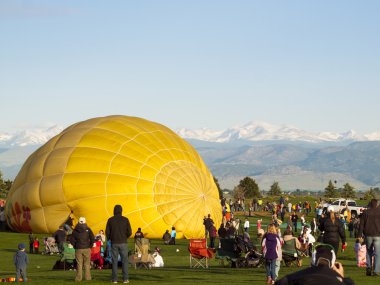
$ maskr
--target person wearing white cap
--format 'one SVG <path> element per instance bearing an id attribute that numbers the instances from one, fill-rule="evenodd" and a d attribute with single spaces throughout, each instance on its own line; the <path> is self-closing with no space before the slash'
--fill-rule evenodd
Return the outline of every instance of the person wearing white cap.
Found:
<path id="1" fill-rule="evenodd" d="M 340 238 L 342 242 L 342 243 L 346 245 L 347 245 L 346 240 L 346 238 L 344 228 L 342 222 L 338 219 L 336 219 L 334 209 L 331 205 L 327 208 L 327 213 L 325 218 L 321 219 L 319 227 L 320 232 L 324 232 L 323 237 L 323 243 L 330 244 L 334 249 L 336 255 L 338 254 Z"/>
<path id="2" fill-rule="evenodd" d="M 75 249 L 75 254 L 77 265 L 75 281 L 82 281 L 82 271 L 84 266 L 85 278 L 87 281 L 91 280 L 90 266 L 91 252 L 91 248 L 95 240 L 94 235 L 91 229 L 87 226 L 85 217 L 80 217 L 78 223 L 74 229 L 72 234 L 70 238 L 71 243 Z"/>

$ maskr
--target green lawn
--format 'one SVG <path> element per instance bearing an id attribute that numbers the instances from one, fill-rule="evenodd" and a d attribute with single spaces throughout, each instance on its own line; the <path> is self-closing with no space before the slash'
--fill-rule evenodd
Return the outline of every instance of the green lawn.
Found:
<path id="1" fill-rule="evenodd" d="M 218 261 L 214 259 L 210 261 L 210 267 L 207 269 L 193 269 L 189 268 L 189 254 L 187 248 L 188 244 L 188 240 L 178 240 L 176 246 L 167 246 L 163 245 L 161 240 L 152 240 L 152 249 L 156 246 L 161 247 L 165 264 L 165 268 L 155 268 L 150 270 L 144 269 L 135 269 L 131 266 L 129 267 L 130 277 L 130 283 L 135 284 L 155 284 L 158 282 L 165 284 L 194 284 L 195 281 L 199 284 L 204 284 L 212 282 L 212 284 L 265 284 L 266 276 L 264 268 L 230 268 L 226 266 L 222 266 Z M 74 271 L 52 270 L 53 265 L 59 256 L 52 256 L 29 254 L 30 262 L 28 269 L 28 276 L 34 284 L 54 284 L 69 283 L 73 282 L 75 273 Z M 0 278 L 4 278 L 14 276 L 13 256 L 16 250 L 18 242 L 28 243 L 28 234 L 1 232 L 0 237 L 1 242 L 0 247 L 1 256 L 0 261 Z M 353 249 L 354 243 L 354 239 L 348 239 L 348 247 L 345 253 L 340 253 L 338 259 L 344 266 L 346 275 L 354 279 L 356 284 L 379 284 L 379 278 L 365 276 L 365 268 L 357 268 Z M 92 270 L 93 281 L 90 284 L 98 284 L 106 282 L 110 283 L 111 270 Z M 282 266 L 280 272 L 280 277 L 297 270 L 299 268 Z M 310 258 L 304 258 L 304 268 L 310 264 Z M 133 243 L 131 239 L 128 246 L 132 249 Z M 258 218 L 250 218 L 252 223 Z M 256 231 L 255 227 L 252 227 L 252 233 Z M 40 235 L 41 241 L 44 236 Z M 179 252 L 175 252 L 178 247 Z"/>

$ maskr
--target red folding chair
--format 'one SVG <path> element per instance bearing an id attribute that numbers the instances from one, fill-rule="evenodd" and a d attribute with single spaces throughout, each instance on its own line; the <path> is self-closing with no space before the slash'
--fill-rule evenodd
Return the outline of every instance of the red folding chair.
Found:
<path id="1" fill-rule="evenodd" d="M 190 253 L 190 268 L 208 268 L 208 259 L 213 257 L 214 256 L 214 252 L 210 249 L 207 248 L 207 241 L 204 237 L 203 239 L 190 239 L 190 243 L 188 248 Z"/>

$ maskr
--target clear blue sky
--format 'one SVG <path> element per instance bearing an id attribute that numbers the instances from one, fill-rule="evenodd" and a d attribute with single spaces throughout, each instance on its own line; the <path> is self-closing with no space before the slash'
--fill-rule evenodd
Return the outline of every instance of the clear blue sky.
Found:
<path id="1" fill-rule="evenodd" d="M 286 1 L 235 1 L 207 0 L 175 1 L 89 1 L 34 1 L 0 0 L 0 132 L 57 124 L 65 127 L 79 121 L 98 116 L 120 114 L 143 117 L 163 124 L 174 129 L 183 127 L 221 129 L 255 120 L 265 121 L 274 124 L 290 124 L 309 131 L 331 131 L 342 132 L 353 128 L 360 134 L 380 131 L 380 16 L 380 1 L 323 0 L 319 1 L 290 0 Z"/>

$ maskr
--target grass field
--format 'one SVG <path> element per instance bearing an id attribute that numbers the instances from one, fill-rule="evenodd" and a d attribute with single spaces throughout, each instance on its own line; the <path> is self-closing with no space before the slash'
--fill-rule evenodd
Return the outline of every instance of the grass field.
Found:
<path id="1" fill-rule="evenodd" d="M 129 267 L 130 283 L 135 284 L 155 284 L 159 282 L 163 284 L 194 284 L 195 282 L 199 284 L 265 284 L 266 276 L 264 268 L 232 268 L 221 265 L 219 261 L 212 258 L 209 269 L 197 269 L 189 268 L 189 254 L 187 248 L 188 244 L 188 240 L 178 240 L 176 246 L 167 246 L 163 245 L 161 240 L 151 240 L 152 248 L 159 246 L 162 250 L 162 254 L 165 264 L 165 268 L 154 268 L 150 270 L 144 269 L 135 269 L 131 266 Z M 30 262 L 28 269 L 28 276 L 34 284 L 61 284 L 74 282 L 75 271 L 52 270 L 53 265 L 59 257 L 36 254 L 29 254 Z M 28 235 L 24 234 L 5 232 L 0 232 L 0 278 L 4 278 L 14 276 L 13 256 L 16 250 L 18 243 L 22 242 L 28 245 Z M 380 278 L 365 276 L 365 269 L 356 267 L 356 262 L 353 248 L 354 244 L 354 239 L 348 239 L 348 246 L 345 253 L 339 253 L 338 261 L 342 262 L 347 276 L 352 278 L 356 284 L 379 284 Z M 111 270 L 92 270 L 92 284 L 110 283 Z M 283 264 L 280 271 L 280 278 L 289 273 L 299 270 L 299 268 L 294 267 L 285 267 Z M 303 269 L 311 263 L 309 258 L 303 260 Z M 129 242 L 129 248 L 134 247 L 132 238 Z M 252 224 L 256 221 L 256 218 L 249 218 Z M 255 233 L 256 229 L 252 226 L 251 234 Z M 40 235 L 41 241 L 44 236 Z M 179 252 L 175 252 L 178 247 Z M 121 277 L 121 268 L 119 271 Z"/>

